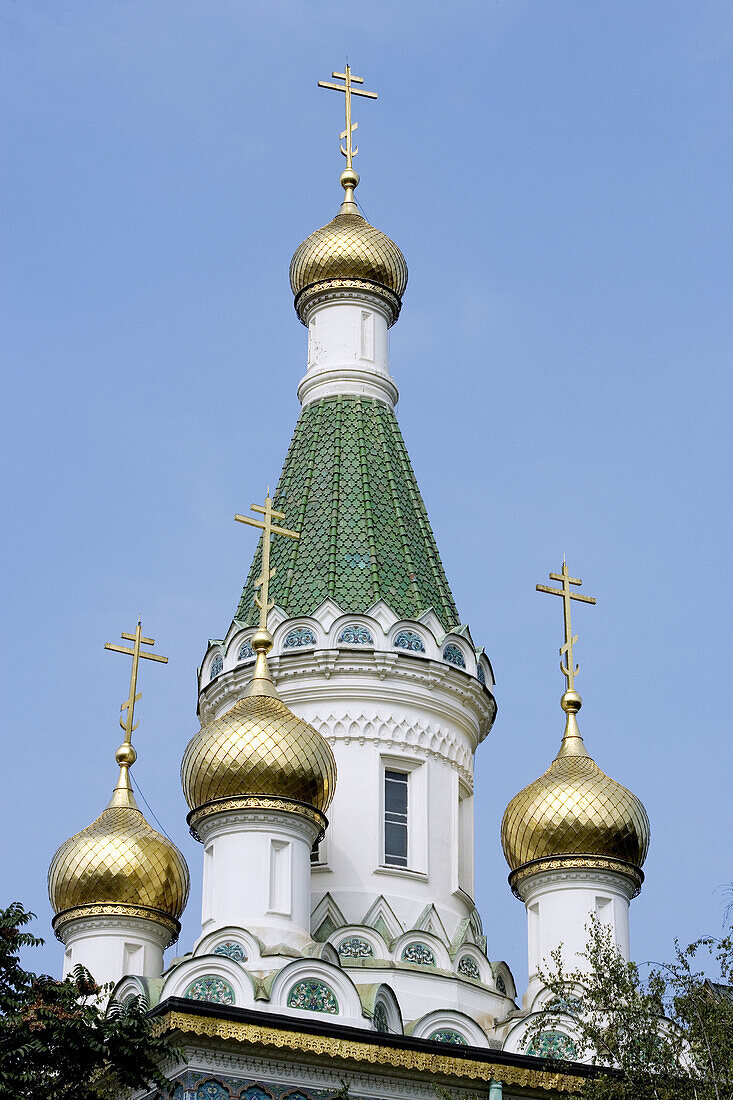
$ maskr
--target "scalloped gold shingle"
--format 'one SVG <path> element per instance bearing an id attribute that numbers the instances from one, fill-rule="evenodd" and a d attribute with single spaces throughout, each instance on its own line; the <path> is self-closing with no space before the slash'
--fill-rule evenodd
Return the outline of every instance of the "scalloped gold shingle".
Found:
<path id="1" fill-rule="evenodd" d="M 177 920 L 182 914 L 189 893 L 189 876 L 184 858 L 175 845 L 153 829 L 137 807 L 110 806 L 90 825 L 66 841 L 56 852 L 49 870 L 49 896 L 56 914 L 77 906 L 112 904 L 141 906 L 162 911 Z"/>
<path id="2" fill-rule="evenodd" d="M 329 745 L 317 730 L 293 714 L 280 699 L 253 695 L 241 700 L 222 716 L 203 727 L 190 741 L 185 751 L 181 767 L 182 786 L 189 806 L 195 809 L 215 799 L 254 795 L 296 799 L 324 812 L 333 797 L 336 779 L 336 763 Z"/>
<path id="3" fill-rule="evenodd" d="M 643 804 L 632 792 L 606 775 L 589 755 L 558 755 L 544 774 L 517 794 L 506 808 L 501 828 L 502 846 L 509 866 L 514 870 L 530 861 L 555 856 L 592 856 L 617 858 L 641 869 L 647 854 L 650 836 L 649 820 Z"/>
<path id="4" fill-rule="evenodd" d="M 386 287 L 401 298 L 406 288 L 408 276 L 407 264 L 398 246 L 386 235 L 371 225 L 359 214 L 345 213 L 336 215 L 332 221 L 312 234 L 298 247 L 291 261 L 290 276 L 292 291 L 296 296 L 306 288 L 316 283 L 337 279 L 364 279 Z"/>

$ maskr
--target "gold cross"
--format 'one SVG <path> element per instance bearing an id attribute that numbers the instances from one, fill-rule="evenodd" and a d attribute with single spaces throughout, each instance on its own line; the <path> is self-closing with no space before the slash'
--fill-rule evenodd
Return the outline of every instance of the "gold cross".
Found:
<path id="1" fill-rule="evenodd" d="M 269 582 L 276 574 L 276 568 L 269 569 L 271 535 L 281 535 L 298 540 L 301 534 L 272 523 L 273 519 L 283 520 L 286 514 L 273 510 L 268 488 L 264 507 L 252 504 L 250 510 L 264 516 L 263 521 L 236 514 L 234 520 L 262 529 L 262 574 L 255 583 L 255 588 L 260 590 L 254 601 L 260 610 L 259 629 L 267 630 L 267 615 L 274 605 L 274 600 L 269 600 Z"/>
<path id="2" fill-rule="evenodd" d="M 566 563 L 564 558 L 561 574 L 549 573 L 549 579 L 562 582 L 562 589 L 557 589 L 537 584 L 535 590 L 563 597 L 564 613 L 565 643 L 560 649 L 560 655 L 566 654 L 566 664 L 560 663 L 561 670 L 566 678 L 567 682 L 567 690 L 572 690 L 574 686 L 574 677 L 580 667 L 574 664 L 573 647 L 579 636 L 572 636 L 571 619 L 571 608 L 570 601 L 574 600 L 591 604 L 596 604 L 596 599 L 570 591 L 570 585 L 579 586 L 583 583 L 581 579 L 570 577 Z"/>
<path id="3" fill-rule="evenodd" d="M 352 148 L 352 135 L 359 125 L 351 122 L 351 96 L 356 95 L 373 99 L 378 99 L 377 93 L 351 87 L 355 84 L 364 84 L 363 78 L 354 76 L 347 61 L 344 73 L 332 72 L 332 76 L 336 79 L 345 81 L 344 85 L 330 83 L 322 81 L 317 82 L 319 87 L 345 92 L 345 129 L 340 135 L 340 139 L 346 139 L 346 149 L 340 144 L 340 149 L 346 160 L 347 168 L 352 169 L 352 159 L 358 152 L 358 147 Z"/>
<path id="4" fill-rule="evenodd" d="M 139 619 L 134 634 L 121 633 L 121 639 L 134 642 L 133 648 L 125 647 L 110 643 L 104 643 L 106 649 L 132 656 L 132 661 L 129 696 L 127 701 L 122 704 L 120 710 L 128 713 L 120 717 L 120 726 L 125 731 L 124 744 L 130 744 L 132 734 L 139 724 L 134 724 L 134 713 L 135 703 L 140 700 L 142 693 L 136 693 L 139 659 L 147 659 L 167 664 L 168 658 L 163 656 L 143 651 L 141 645 L 155 645 L 154 639 L 143 637 L 141 631 L 141 620 Z"/>

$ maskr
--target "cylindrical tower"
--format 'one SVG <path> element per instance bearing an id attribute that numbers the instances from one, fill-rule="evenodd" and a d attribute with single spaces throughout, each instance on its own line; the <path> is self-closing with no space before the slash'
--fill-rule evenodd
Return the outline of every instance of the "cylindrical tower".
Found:
<path id="1" fill-rule="evenodd" d="M 189 892 L 189 874 L 184 858 L 173 843 L 153 829 L 136 805 L 128 773 L 137 756 L 133 746 L 126 742 L 117 750 L 116 759 L 120 767 L 119 778 L 108 806 L 90 826 L 70 838 L 56 852 L 49 869 L 49 896 L 56 915 L 53 922 L 55 933 L 65 946 L 64 977 L 78 964 L 85 966 L 100 985 L 128 974 L 159 979 L 163 971 L 163 951 L 178 938 L 181 917 Z"/>
<path id="2" fill-rule="evenodd" d="M 504 853 L 511 870 L 509 881 L 515 895 L 525 902 L 528 924 L 529 1002 L 539 989 L 538 970 L 552 968 L 551 953 L 561 946 L 566 964 L 570 969 L 589 965 L 580 957 L 589 939 L 586 926 L 591 914 L 612 929 L 613 939 L 625 958 L 629 958 L 629 901 L 639 893 L 643 879 L 642 869 L 650 839 L 649 820 L 642 802 L 629 790 L 606 775 L 587 752 L 576 719 L 582 700 L 573 688 L 562 695 L 561 705 L 566 715 L 565 731 L 558 754 L 544 774 L 513 797 L 505 812 L 501 829 Z"/>
<path id="3" fill-rule="evenodd" d="M 253 678 L 243 697 L 230 710 L 203 726 L 185 749 L 181 770 L 184 793 L 191 810 L 188 819 L 192 832 L 204 845 L 204 871 L 201 932 L 206 933 L 227 925 L 242 926 L 271 946 L 283 943 L 301 950 L 310 940 L 310 859 L 312 847 L 324 834 L 327 823 L 324 813 L 333 797 L 337 768 L 329 745 L 317 731 L 294 715 L 278 697 L 265 659 L 273 644 L 270 632 L 261 629 L 251 638 L 256 660 Z"/>
<path id="4" fill-rule="evenodd" d="M 308 331 L 308 368 L 297 389 L 303 407 L 273 500 L 301 536 L 299 542 L 272 543 L 274 608 L 270 620 L 275 642 L 271 664 L 282 700 L 323 735 L 333 748 L 340 774 L 326 841 L 313 850 L 313 935 L 324 939 L 335 923 L 363 924 L 385 918 L 392 935 L 414 926 L 433 904 L 449 941 L 465 921 L 476 918 L 473 897 L 473 754 L 491 727 L 495 714 L 490 663 L 460 621 L 394 411 L 398 393 L 389 368 L 388 330 L 398 317 L 407 283 L 407 265 L 398 245 L 362 217 L 352 195 L 359 176 L 348 167 L 340 179 L 346 195 L 337 216 L 298 246 L 289 269 L 296 311 Z M 199 701 L 202 723 L 218 720 L 243 696 L 254 655 L 251 637 L 256 626 L 255 583 L 261 572 L 261 543 L 227 637 L 211 644 L 202 664 Z"/>

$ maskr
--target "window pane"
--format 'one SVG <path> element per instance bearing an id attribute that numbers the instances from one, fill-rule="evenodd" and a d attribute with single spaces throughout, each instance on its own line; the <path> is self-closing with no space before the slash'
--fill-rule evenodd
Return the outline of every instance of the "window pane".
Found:
<path id="1" fill-rule="evenodd" d="M 385 858 L 386 862 L 402 862 L 406 865 L 407 857 L 407 825 L 390 822 L 385 822 Z"/>
<path id="2" fill-rule="evenodd" d="M 392 813 L 407 814 L 407 774 L 387 771 L 385 775 L 385 810 Z"/>

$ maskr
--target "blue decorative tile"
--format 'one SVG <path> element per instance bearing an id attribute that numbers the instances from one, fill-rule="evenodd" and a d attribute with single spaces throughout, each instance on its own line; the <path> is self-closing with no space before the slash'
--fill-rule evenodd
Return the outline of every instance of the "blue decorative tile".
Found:
<path id="1" fill-rule="evenodd" d="M 369 630 L 364 626 L 357 624 L 349 624 L 343 628 L 338 637 L 337 644 L 360 645 L 374 646 L 373 638 Z"/>
<path id="2" fill-rule="evenodd" d="M 283 643 L 283 649 L 315 646 L 316 640 L 314 633 L 310 628 L 304 627 L 298 627 L 291 630 L 287 635 Z"/>
<path id="3" fill-rule="evenodd" d="M 425 647 L 423 642 L 419 635 L 412 631 L 406 630 L 400 630 L 396 636 L 393 643 L 395 647 L 404 649 L 413 652 L 425 653 Z"/>
<path id="4" fill-rule="evenodd" d="M 464 669 L 466 668 L 466 663 L 464 655 L 459 646 L 452 643 L 445 646 L 443 653 L 444 660 L 449 663 L 457 667 Z"/>

